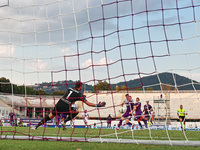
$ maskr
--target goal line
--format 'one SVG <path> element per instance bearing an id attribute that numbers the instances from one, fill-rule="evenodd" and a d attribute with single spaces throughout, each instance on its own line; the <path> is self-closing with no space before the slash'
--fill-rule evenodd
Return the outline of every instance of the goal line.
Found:
<path id="1" fill-rule="evenodd" d="M 103 138 L 91 138 L 75 137 L 77 138 L 71 137 L 56 137 L 50 136 L 52 137 L 38 136 L 18 136 L 4 135 L 0 135 L 0 139 L 4 139 L 19 140 L 34 140 L 51 141 L 61 141 L 78 142 L 91 142 L 104 143 L 102 142 L 109 143 L 118 143 L 135 144 L 140 144 L 157 145 L 163 145 L 180 146 L 200 146 L 200 141 L 192 141 L 174 140 L 170 140 L 172 141 L 166 140 L 145 140 L 127 139 L 121 139 Z"/>

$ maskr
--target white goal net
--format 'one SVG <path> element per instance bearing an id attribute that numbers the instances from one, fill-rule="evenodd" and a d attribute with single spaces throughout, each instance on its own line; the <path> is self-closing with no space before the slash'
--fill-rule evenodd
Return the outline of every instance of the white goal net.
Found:
<path id="1" fill-rule="evenodd" d="M 39 139 L 102 142 L 115 142 L 145 144 L 193 145 L 200 145 L 200 131 L 199 116 L 200 98 L 199 94 L 200 88 L 200 12 L 200 0 L 25 0 L 1 0 L 0 7 L 0 116 L 5 112 L 9 124 L 9 114 L 12 109 L 19 120 L 24 123 L 21 127 L 16 123 L 16 128 L 1 126 L 1 138 L 6 138 L 25 139 Z M 62 96 L 68 87 L 73 87 L 76 81 L 84 82 L 84 93 L 89 101 L 96 104 L 103 100 L 107 103 L 105 108 L 91 108 L 80 102 L 76 103 L 80 112 L 75 121 L 74 127 L 67 122 L 68 134 L 61 130 L 58 122 L 58 128 L 51 128 L 57 125 L 55 119 L 40 128 L 40 136 L 28 129 L 38 122 L 53 109 L 57 102 Z M 142 112 L 147 100 L 152 107 L 151 113 L 146 122 L 141 117 L 142 131 L 137 118 L 133 116 L 130 122 L 135 125 L 134 127 L 125 123 L 119 126 L 119 130 L 115 130 L 122 116 L 119 110 L 127 92 L 136 104 L 136 96 L 140 98 Z M 178 111 L 181 104 L 185 111 L 182 122 L 180 123 Z M 83 119 L 84 110 L 88 111 L 89 117 L 87 126 Z M 109 114 L 112 118 L 109 125 L 107 118 Z"/>

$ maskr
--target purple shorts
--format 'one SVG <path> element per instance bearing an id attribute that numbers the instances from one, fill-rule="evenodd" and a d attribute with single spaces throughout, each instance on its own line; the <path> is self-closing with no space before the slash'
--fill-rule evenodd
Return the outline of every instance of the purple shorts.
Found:
<path id="1" fill-rule="evenodd" d="M 111 123 L 111 121 L 107 121 L 107 123 Z"/>
<path id="2" fill-rule="evenodd" d="M 67 116 L 67 114 L 63 114 L 62 112 L 61 116 L 62 118 L 66 118 Z"/>
<path id="3" fill-rule="evenodd" d="M 140 114 L 136 114 L 136 118 L 137 120 L 141 120 L 142 118 L 142 113 L 138 113 Z"/>
<path id="4" fill-rule="evenodd" d="M 60 115 L 57 115 L 56 118 L 56 120 L 60 120 Z"/>
<path id="5" fill-rule="evenodd" d="M 150 117 L 150 115 L 149 114 L 145 114 L 145 118 L 149 119 Z"/>
<path id="6" fill-rule="evenodd" d="M 129 114 L 129 112 L 125 112 L 122 116 L 122 117 L 130 120 L 132 116 L 132 115 Z"/>

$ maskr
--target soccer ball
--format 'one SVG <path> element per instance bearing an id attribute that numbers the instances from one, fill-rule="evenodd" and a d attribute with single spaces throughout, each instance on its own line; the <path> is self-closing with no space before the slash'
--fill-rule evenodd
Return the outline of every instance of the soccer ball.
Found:
<path id="1" fill-rule="evenodd" d="M 119 110 L 120 113 L 124 113 L 125 112 L 125 108 L 123 107 L 122 106 Z"/>

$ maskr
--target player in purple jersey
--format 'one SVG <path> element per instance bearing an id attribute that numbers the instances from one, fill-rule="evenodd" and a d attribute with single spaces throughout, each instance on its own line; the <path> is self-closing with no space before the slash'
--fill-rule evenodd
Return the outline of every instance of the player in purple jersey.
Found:
<path id="1" fill-rule="evenodd" d="M 68 89 L 67 90 L 63 97 L 59 100 L 55 106 L 55 107 L 51 113 L 40 121 L 36 126 L 31 128 L 31 129 L 35 130 L 36 129 L 43 124 L 52 119 L 57 115 L 63 113 L 68 115 L 66 121 L 68 121 L 74 118 L 79 113 L 74 112 L 71 107 L 72 103 L 77 101 L 81 101 L 87 105 L 93 107 L 105 107 L 106 103 L 105 102 L 97 103 L 99 104 L 94 104 L 86 100 L 86 97 L 84 95 L 83 96 L 81 91 L 82 89 L 82 83 L 80 82 L 76 82 L 75 87 L 74 89 L 70 88 Z"/>
<path id="2" fill-rule="evenodd" d="M 71 117 L 71 116 L 64 113 L 61 114 L 62 122 L 61 123 L 63 127 L 63 130 L 67 129 L 66 128 L 66 123 L 69 117 L 70 119 Z M 71 106 L 71 111 L 73 111 L 74 116 L 76 116 L 79 112 L 78 110 L 77 112 L 78 108 L 77 106 L 74 101 Z M 73 122 L 72 129 L 74 126 L 73 127 L 74 123 L 75 117 L 72 119 L 71 118 L 71 122 Z"/>
<path id="3" fill-rule="evenodd" d="M 12 111 L 12 109 L 9 114 L 10 125 L 13 126 L 14 124 L 15 115 Z"/>
<path id="4" fill-rule="evenodd" d="M 66 128 L 66 119 L 68 115 L 63 113 L 61 115 L 62 120 L 61 125 L 63 126 L 63 130 L 67 129 Z M 75 112 L 74 111 L 74 113 L 75 113 Z M 76 111 L 76 113 L 77 113 L 77 112 Z"/>
<path id="5" fill-rule="evenodd" d="M 149 120 L 153 125 L 152 121 L 151 116 L 151 111 L 153 111 L 153 109 L 151 105 L 150 106 L 149 101 L 146 101 L 146 105 L 144 105 L 144 111 L 143 109 L 144 114 L 144 118 L 147 122 Z M 146 129 L 147 127 L 147 125 L 145 124 Z"/>
<path id="6" fill-rule="evenodd" d="M 60 114 L 56 115 L 56 124 L 55 128 L 58 127 L 59 129 L 60 116 Z"/>
<path id="7" fill-rule="evenodd" d="M 126 93 L 126 98 L 121 105 L 123 106 L 125 104 L 127 108 L 126 111 L 122 116 L 119 122 L 117 127 L 116 128 L 118 131 L 120 126 L 121 126 L 123 121 L 125 120 L 125 124 L 129 125 L 133 125 L 132 126 L 133 129 L 135 124 L 132 124 L 130 121 L 132 117 L 133 113 L 136 109 L 136 106 L 135 108 L 134 103 L 132 97 L 127 94 Z"/>
<path id="8" fill-rule="evenodd" d="M 136 107 L 136 112 L 135 110 L 136 114 L 135 112 L 136 118 L 137 120 L 139 125 L 141 128 L 142 129 L 143 129 L 142 126 L 141 122 L 139 121 L 143 120 L 146 128 L 147 124 L 147 121 L 144 120 L 143 113 L 142 113 L 140 100 L 137 96 L 135 105 Z"/>
<path id="9" fill-rule="evenodd" d="M 107 118 L 107 128 L 110 128 L 111 126 L 111 124 L 112 118 L 110 114 L 109 115 Z"/>

